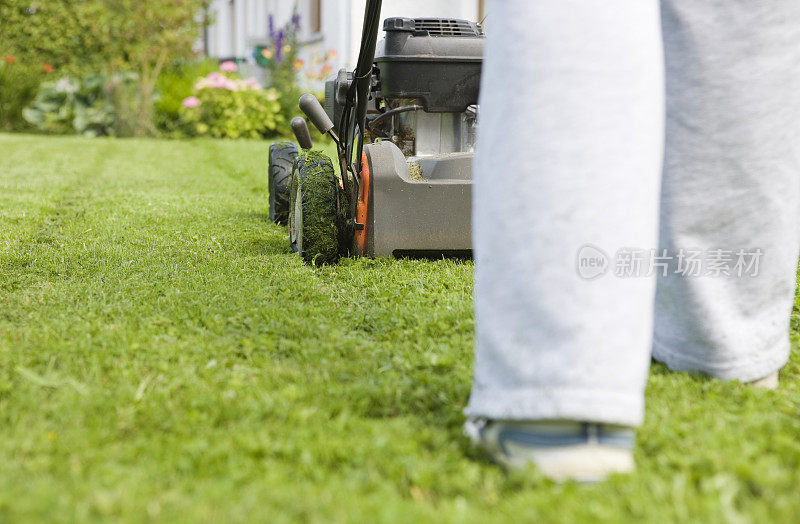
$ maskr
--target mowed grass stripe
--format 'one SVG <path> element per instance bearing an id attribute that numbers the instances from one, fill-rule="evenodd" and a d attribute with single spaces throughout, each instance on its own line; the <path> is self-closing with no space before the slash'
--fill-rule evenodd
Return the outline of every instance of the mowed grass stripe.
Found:
<path id="1" fill-rule="evenodd" d="M 288 250 L 285 230 L 267 221 L 264 166 L 267 144 L 255 141 L 90 140 L 0 134 L 0 520 L 247 521 L 464 521 L 577 520 L 795 520 L 800 513 L 796 495 L 800 480 L 800 394 L 796 349 L 777 392 L 755 391 L 739 384 L 668 372 L 656 364 L 647 389 L 648 411 L 636 451 L 640 473 L 595 486 L 553 486 L 534 472 L 506 475 L 469 447 L 459 431 L 470 386 L 473 341 L 472 262 L 454 260 L 346 260 L 336 266 L 308 267 Z"/>

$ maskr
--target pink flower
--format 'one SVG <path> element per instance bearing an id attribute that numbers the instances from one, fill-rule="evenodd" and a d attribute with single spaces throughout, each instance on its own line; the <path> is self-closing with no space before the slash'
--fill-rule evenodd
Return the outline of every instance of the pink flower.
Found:
<path id="1" fill-rule="evenodd" d="M 249 88 L 254 89 L 261 89 L 261 86 L 258 80 L 254 77 L 249 77 L 243 81 L 244 85 Z"/>
<path id="2" fill-rule="evenodd" d="M 219 73 L 210 73 L 207 78 L 209 82 L 208 81 L 208 86 L 214 88 L 226 88 L 228 83 L 228 78 L 223 75 Z"/>
<path id="3" fill-rule="evenodd" d="M 215 72 L 207 75 L 206 77 L 199 80 L 196 85 L 196 89 L 213 88 L 235 90 L 233 86 L 237 83 L 235 81 L 226 77 L 220 73 Z"/>
<path id="4" fill-rule="evenodd" d="M 235 72 L 239 69 L 238 68 L 235 62 L 231 61 L 225 61 L 220 64 L 220 70 L 226 72 Z"/>
<path id="5" fill-rule="evenodd" d="M 194 108 L 198 107 L 201 103 L 201 102 L 198 98 L 194 96 L 190 96 L 190 97 L 185 98 L 182 103 L 183 106 L 187 108 Z"/>

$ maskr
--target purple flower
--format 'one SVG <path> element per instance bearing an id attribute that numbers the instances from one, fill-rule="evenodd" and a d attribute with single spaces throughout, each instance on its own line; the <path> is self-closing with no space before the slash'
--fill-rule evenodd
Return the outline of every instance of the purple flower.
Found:
<path id="1" fill-rule="evenodd" d="M 187 108 L 194 108 L 198 107 L 201 103 L 201 102 L 198 98 L 194 96 L 190 96 L 190 97 L 185 98 L 182 103 L 183 106 Z"/>
<path id="2" fill-rule="evenodd" d="M 284 31 L 281 29 L 277 34 L 275 41 L 275 58 L 277 62 L 282 62 L 282 51 L 284 43 L 284 37 L 285 39 Z"/>
<path id="3" fill-rule="evenodd" d="M 268 17 L 269 38 L 274 40 L 275 38 L 274 23 L 274 18 L 272 14 L 271 13 Z"/>
<path id="4" fill-rule="evenodd" d="M 295 13 L 291 18 L 291 24 L 295 31 L 299 31 L 300 27 L 300 22 L 301 18 L 300 18 L 299 14 Z"/>

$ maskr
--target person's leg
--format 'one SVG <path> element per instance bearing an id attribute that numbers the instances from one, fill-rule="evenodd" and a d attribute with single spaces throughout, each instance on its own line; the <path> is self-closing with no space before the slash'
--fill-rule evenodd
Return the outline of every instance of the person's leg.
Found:
<path id="1" fill-rule="evenodd" d="M 650 357 L 654 279 L 648 278 L 621 279 L 608 274 L 589 280 L 590 259 L 601 261 L 603 249 L 608 255 L 625 246 L 654 246 L 657 241 L 657 222 L 663 139 L 663 69 L 658 0 L 503 0 L 490 4 L 489 33 L 483 67 L 478 151 L 474 169 L 473 237 L 475 262 L 476 354 L 473 390 L 466 413 L 470 419 L 513 420 L 568 420 L 637 426 L 643 418 L 643 394 Z"/>
<path id="2" fill-rule="evenodd" d="M 788 325 L 794 294 L 798 251 L 800 199 L 800 3 L 796 0 L 726 1 L 662 0 L 662 17 L 666 71 L 666 140 L 661 213 L 661 248 L 673 257 L 667 277 L 658 278 L 653 355 L 673 369 L 699 371 L 723 379 L 756 380 L 783 367 L 789 355 Z M 693 253 L 703 264 L 689 268 L 688 256 Z"/>

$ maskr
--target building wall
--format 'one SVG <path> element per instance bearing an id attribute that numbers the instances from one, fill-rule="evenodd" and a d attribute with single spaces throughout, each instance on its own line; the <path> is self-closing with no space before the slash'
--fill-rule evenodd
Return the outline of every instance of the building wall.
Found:
<path id="1" fill-rule="evenodd" d="M 213 0 L 209 9 L 214 21 L 207 34 L 207 54 L 214 58 L 242 58 L 251 63 L 254 45 L 268 41 L 268 15 L 273 14 L 276 26 L 284 25 L 291 17 L 295 4 L 301 19 L 301 43 L 300 58 L 309 64 L 315 55 L 320 56 L 330 49 L 335 50 L 337 57 L 328 62 L 334 72 L 343 66 L 351 70 L 356 63 L 361 35 L 365 5 L 365 0 L 298 0 L 294 2 L 290 0 Z M 394 16 L 459 18 L 476 21 L 481 19 L 483 0 L 383 0 L 381 19 Z M 313 11 L 318 5 L 320 10 L 320 32 L 313 32 L 309 26 Z"/>
<path id="2" fill-rule="evenodd" d="M 405 17 L 416 18 L 427 17 L 464 19 L 472 21 L 479 21 L 479 0 L 383 0 L 381 14 L 381 20 L 391 17 Z M 365 8 L 365 1 L 351 0 L 343 3 L 350 3 L 350 21 L 349 42 L 346 52 L 341 54 L 347 57 L 347 68 L 355 67 L 361 38 L 361 31 Z M 383 35 L 378 35 L 380 40 Z M 336 2 L 331 0 L 331 4 Z"/>
<path id="3" fill-rule="evenodd" d="M 294 2 L 284 0 L 213 0 L 209 9 L 213 22 L 208 31 L 208 55 L 215 58 L 244 58 L 251 61 L 254 44 L 268 40 L 268 17 L 271 13 L 275 18 L 277 25 L 281 25 L 291 18 Z M 304 9 L 309 5 L 309 0 L 299 0 L 298 9 L 302 17 Z"/>

